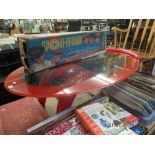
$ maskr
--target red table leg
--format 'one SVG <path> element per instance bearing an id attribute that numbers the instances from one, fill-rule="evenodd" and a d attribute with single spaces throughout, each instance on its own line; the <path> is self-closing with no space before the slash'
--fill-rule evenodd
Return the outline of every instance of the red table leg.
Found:
<path id="1" fill-rule="evenodd" d="M 65 96 L 59 96 L 58 99 L 57 113 L 58 113 L 66 109 L 71 107 L 74 100 L 76 96 L 77 95 L 72 95 L 68 96 L 67 97 Z"/>
<path id="2" fill-rule="evenodd" d="M 41 105 L 45 108 L 46 98 L 41 98 L 39 99 L 38 99 Z"/>
<path id="3" fill-rule="evenodd" d="M 57 110 L 56 108 L 56 113 L 58 113 L 64 110 L 66 110 L 66 109 L 71 107 L 74 100 L 76 96 L 77 95 L 71 95 L 69 96 L 59 96 L 55 97 L 58 99 Z M 46 98 L 40 98 L 39 101 L 44 108 L 45 108 Z"/>

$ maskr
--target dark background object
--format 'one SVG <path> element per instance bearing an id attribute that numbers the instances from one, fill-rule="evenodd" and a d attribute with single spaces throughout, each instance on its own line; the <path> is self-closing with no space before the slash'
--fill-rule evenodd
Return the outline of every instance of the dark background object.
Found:
<path id="1" fill-rule="evenodd" d="M 68 32 L 80 31 L 81 27 L 81 20 L 70 20 L 68 22 L 69 24 L 68 28 Z"/>
<path id="2" fill-rule="evenodd" d="M 17 44 L 6 44 L 8 45 L 4 45 L 0 46 L 0 105 L 2 105 L 16 100 L 20 98 L 22 98 L 22 97 L 15 95 L 14 95 L 7 91 L 4 87 L 4 81 L 8 74 L 10 73 L 21 66 L 22 65 L 21 63 L 19 49 Z"/>
<path id="3" fill-rule="evenodd" d="M 5 89 L 4 87 L 4 83 L 2 81 L 0 84 L 0 105 L 3 105 L 16 100 L 22 98 L 23 98 L 23 97 L 12 94 Z"/>
<path id="4" fill-rule="evenodd" d="M 20 56 L 19 49 L 17 44 L 6 44 L 8 45 L 4 45 L 0 46 L 0 82 L 3 82 L 6 76 L 14 70 L 18 68 L 22 65 L 21 62 Z"/>

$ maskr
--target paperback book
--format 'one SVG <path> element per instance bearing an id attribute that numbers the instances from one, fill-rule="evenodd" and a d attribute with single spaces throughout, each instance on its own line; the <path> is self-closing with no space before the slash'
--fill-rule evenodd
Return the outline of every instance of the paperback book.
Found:
<path id="1" fill-rule="evenodd" d="M 139 121 L 139 118 L 130 113 L 115 103 L 114 102 L 110 102 L 110 100 L 108 96 L 104 96 L 106 97 L 103 97 L 97 100 L 100 103 L 110 112 L 118 119 L 126 126 L 129 128 L 130 128 L 137 125 Z"/>
<path id="2" fill-rule="evenodd" d="M 139 135 L 145 135 L 147 133 L 147 129 L 144 127 L 140 125 L 137 125 L 131 128 L 131 130 L 132 130 Z"/>
<path id="3" fill-rule="evenodd" d="M 117 134 L 120 135 L 137 135 L 136 132 L 135 132 L 128 128 L 126 128 L 119 133 Z"/>
<path id="4" fill-rule="evenodd" d="M 123 131 L 126 128 L 120 120 L 118 119 L 109 111 L 102 105 L 98 103 L 94 103 L 94 104 L 89 105 L 76 110 L 76 113 L 83 126 L 92 134 L 97 135 L 116 135 Z"/>
<path id="5" fill-rule="evenodd" d="M 83 127 L 77 118 L 78 117 L 74 117 L 69 120 L 63 121 L 60 123 L 54 126 L 53 129 L 52 129 L 44 135 L 84 135 L 89 133 L 83 128 Z"/>

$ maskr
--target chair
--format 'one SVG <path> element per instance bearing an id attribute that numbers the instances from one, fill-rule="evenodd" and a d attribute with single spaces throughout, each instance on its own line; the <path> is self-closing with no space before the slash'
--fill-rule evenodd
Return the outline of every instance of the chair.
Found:
<path id="1" fill-rule="evenodd" d="M 4 105 L 0 106 L 0 135 L 23 135 L 28 134 L 27 131 L 27 129 L 41 122 L 49 117 L 44 108 L 41 106 L 39 101 L 38 100 L 38 99 L 31 97 L 24 97 L 26 98 L 19 99 L 17 100 Z"/>
<path id="2" fill-rule="evenodd" d="M 135 20 L 131 19 L 129 23 L 128 28 L 124 29 L 121 29 L 117 27 L 113 27 L 112 30 L 113 32 L 114 30 L 114 47 L 120 47 L 118 48 L 128 49 L 132 50 L 132 51 L 140 54 L 142 58 L 146 60 L 155 58 L 155 20 L 147 19 L 148 20 L 144 19 Z"/>

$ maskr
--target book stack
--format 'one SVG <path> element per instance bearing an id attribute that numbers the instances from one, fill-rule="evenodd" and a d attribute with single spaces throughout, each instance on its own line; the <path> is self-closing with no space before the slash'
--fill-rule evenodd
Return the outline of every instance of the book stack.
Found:
<path id="1" fill-rule="evenodd" d="M 145 89 L 145 90 L 141 87 L 139 88 L 134 85 L 131 85 L 131 83 L 125 82 L 121 82 L 121 83 L 105 89 L 104 92 L 108 95 L 109 95 L 112 100 L 116 102 L 119 105 L 131 113 L 140 118 L 140 123 L 145 126 L 147 126 L 153 123 L 155 119 L 155 99 L 154 95 Z M 113 94 L 115 95 L 110 95 Z M 138 85 L 138 82 L 137 83 Z"/>
<path id="2" fill-rule="evenodd" d="M 86 135 L 90 134 L 97 135 L 133 135 L 137 134 L 128 128 L 130 128 L 138 124 L 139 118 L 136 117 L 119 106 L 112 102 L 109 102 L 109 98 L 110 97 L 107 96 L 103 97 L 88 103 L 83 106 L 81 105 L 77 107 L 73 107 L 64 111 L 59 113 L 59 114 L 52 116 L 44 121 L 28 129 L 27 132 L 30 134 L 54 135 Z"/>
<path id="3" fill-rule="evenodd" d="M 141 73 L 137 73 L 135 74 L 127 80 L 128 83 L 138 88 L 142 89 L 142 90 L 147 92 L 153 95 L 154 93 L 155 95 L 155 76 L 148 75 Z"/>
<path id="4" fill-rule="evenodd" d="M 67 121 L 72 118 L 73 118 L 74 114 L 74 112 L 75 108 L 73 107 L 70 108 L 65 110 L 59 113 L 52 116 L 51 116 L 45 120 L 27 129 L 27 133 L 30 135 L 46 135 L 51 130 L 57 126 L 61 124 L 61 122 L 63 122 Z"/>
<path id="5" fill-rule="evenodd" d="M 129 135 L 134 134 L 136 134 L 132 131 L 126 126 L 118 119 L 109 111 L 102 105 L 98 103 L 94 103 L 94 104 L 89 105 L 76 110 L 76 113 L 84 127 L 89 131 L 89 133 L 96 135 L 118 135 L 125 134 Z"/>
<path id="6" fill-rule="evenodd" d="M 101 97 L 100 102 L 101 103 L 102 103 L 105 108 L 109 111 L 118 119 L 126 126 L 129 128 L 133 127 L 134 126 L 138 125 L 139 121 L 139 118 L 130 113 L 124 109 L 113 102 L 103 102 L 103 104 L 101 99 L 102 99 Z"/>
<path id="7" fill-rule="evenodd" d="M 63 121 L 60 123 L 59 123 L 55 126 L 50 131 L 45 134 L 47 135 L 83 135 L 88 134 L 88 133 L 81 124 L 79 120 L 78 121 L 77 117 L 74 117 L 68 120 L 64 121 Z"/>

